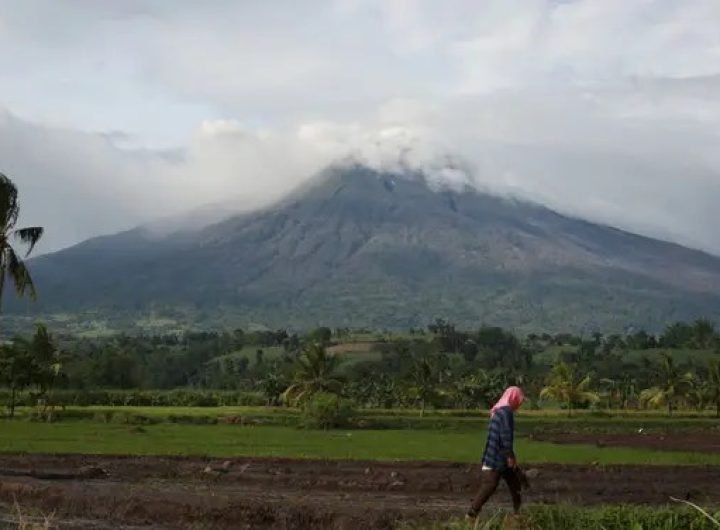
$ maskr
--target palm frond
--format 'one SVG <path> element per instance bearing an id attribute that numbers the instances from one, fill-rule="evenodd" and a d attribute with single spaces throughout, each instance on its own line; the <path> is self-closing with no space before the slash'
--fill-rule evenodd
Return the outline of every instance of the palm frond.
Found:
<path id="1" fill-rule="evenodd" d="M 641 402 L 645 403 L 650 406 L 655 408 L 663 406 L 666 404 L 669 397 L 668 393 L 659 387 L 652 387 L 641 392 L 640 397 Z"/>
<path id="2" fill-rule="evenodd" d="M 542 389 L 539 395 L 540 399 L 548 399 L 563 400 L 562 391 L 558 387 L 554 386 L 547 386 Z"/>
<path id="3" fill-rule="evenodd" d="M 0 307 L 3 300 L 3 296 L 5 283 L 7 272 L 7 266 L 6 253 L 5 249 L 0 248 Z"/>
<path id="4" fill-rule="evenodd" d="M 299 399 L 303 392 L 302 384 L 292 384 L 282 393 L 281 397 L 282 401 L 289 405 L 293 405 L 297 403 Z"/>
<path id="5" fill-rule="evenodd" d="M 576 389 L 579 392 L 584 392 L 590 387 L 592 380 L 590 376 L 589 375 L 584 378 L 577 384 Z"/>
<path id="6" fill-rule="evenodd" d="M 600 400 L 600 396 L 598 393 L 590 391 L 583 391 L 578 393 L 576 396 L 576 401 L 581 402 L 586 402 L 595 403 Z"/>
<path id="7" fill-rule="evenodd" d="M 15 237 L 24 243 L 28 245 L 28 249 L 26 252 L 26 257 L 30 255 L 37 244 L 43 235 L 44 231 L 43 227 L 29 227 L 27 228 L 19 229 L 14 232 Z"/>
<path id="8" fill-rule="evenodd" d="M 10 246 L 5 249 L 7 259 L 6 270 L 7 275 L 13 280 L 18 295 L 22 296 L 28 293 L 32 299 L 36 299 L 36 291 L 30 274 L 24 262 L 19 258 Z"/>
<path id="9" fill-rule="evenodd" d="M 19 209 L 17 199 L 18 193 L 17 188 L 13 182 L 5 175 L 0 172 L 0 231 L 5 234 L 12 231 L 19 215 Z"/>

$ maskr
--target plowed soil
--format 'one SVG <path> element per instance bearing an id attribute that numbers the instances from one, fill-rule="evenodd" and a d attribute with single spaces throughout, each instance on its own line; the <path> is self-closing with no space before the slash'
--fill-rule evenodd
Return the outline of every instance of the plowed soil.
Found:
<path id="1" fill-rule="evenodd" d="M 666 451 L 678 451 L 716 453 L 720 452 L 720 432 L 712 433 L 708 432 L 676 434 L 615 434 L 605 435 L 574 433 L 538 434 L 532 438 L 539 441 L 547 441 L 560 444 L 591 444 L 603 447 L 620 447 L 641 448 Z"/>
<path id="2" fill-rule="evenodd" d="M 480 469 L 466 464 L 433 462 L 394 463 L 268 459 L 234 459 L 223 467 L 223 462 L 196 458 L 11 455 L 0 455 L 0 500 L 7 512 L 15 499 L 27 511 L 54 515 L 61 528 L 245 529 L 321 529 L 392 528 L 401 520 L 438 519 L 463 515 L 478 484 Z M 546 465 L 534 467 L 537 473 L 525 495 L 527 502 L 567 502 L 586 505 L 617 502 L 663 504 L 672 496 L 703 502 L 720 498 L 720 467 L 602 467 Z M 107 477 L 79 478 L 76 471 L 85 466 L 97 466 L 106 471 Z M 504 505 L 510 498 L 504 489 L 496 495 L 495 502 Z"/>

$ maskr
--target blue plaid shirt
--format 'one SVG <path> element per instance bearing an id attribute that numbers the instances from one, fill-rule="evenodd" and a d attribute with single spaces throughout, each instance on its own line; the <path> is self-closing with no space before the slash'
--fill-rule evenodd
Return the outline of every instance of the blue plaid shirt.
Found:
<path id="1" fill-rule="evenodd" d="M 498 409 L 490 421 L 487 441 L 482 460 L 482 465 L 496 471 L 504 471 L 507 466 L 507 459 L 514 456 L 513 446 L 514 438 L 514 414 L 511 407 L 508 406 Z"/>

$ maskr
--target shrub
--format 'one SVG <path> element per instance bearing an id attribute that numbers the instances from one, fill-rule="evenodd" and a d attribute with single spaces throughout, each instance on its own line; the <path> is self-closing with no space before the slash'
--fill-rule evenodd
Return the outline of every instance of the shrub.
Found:
<path id="1" fill-rule="evenodd" d="M 320 392 L 311 397 L 304 405 L 302 415 L 302 425 L 307 428 L 322 429 L 342 428 L 349 426 L 356 412 L 352 403 L 348 400 L 342 399 L 335 394 Z"/>
<path id="2" fill-rule="evenodd" d="M 53 403 L 58 406 L 152 406 L 175 407 L 260 406 L 265 405 L 265 399 L 261 392 L 233 391 L 222 391 L 187 389 L 170 390 L 56 390 L 53 394 Z M 17 394 L 17 406 L 31 407 L 37 405 L 37 400 L 31 392 L 25 391 Z M 0 406 L 9 403 L 10 395 L 8 390 L 0 389 Z"/>

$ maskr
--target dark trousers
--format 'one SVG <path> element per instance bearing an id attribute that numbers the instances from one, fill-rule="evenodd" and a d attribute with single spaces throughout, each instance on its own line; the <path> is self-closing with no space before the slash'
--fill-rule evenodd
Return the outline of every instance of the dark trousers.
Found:
<path id="1" fill-rule="evenodd" d="M 471 513 L 478 514 L 488 500 L 495 492 L 501 479 L 505 481 L 511 494 L 515 513 L 519 511 L 522 502 L 521 493 L 521 483 L 519 477 L 513 469 L 507 469 L 502 472 L 487 470 L 481 472 L 481 486 L 472 504 Z"/>

